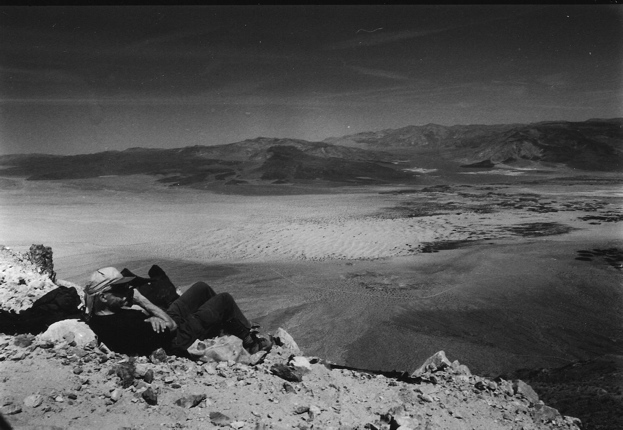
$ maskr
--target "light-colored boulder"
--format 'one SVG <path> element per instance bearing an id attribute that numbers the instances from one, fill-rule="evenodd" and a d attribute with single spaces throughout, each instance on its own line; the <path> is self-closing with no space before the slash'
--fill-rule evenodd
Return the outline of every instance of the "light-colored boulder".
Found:
<path id="1" fill-rule="evenodd" d="M 35 394 L 28 396 L 23 401 L 24 405 L 28 407 L 35 408 L 41 405 L 43 401 L 43 397 L 39 394 Z"/>
<path id="2" fill-rule="evenodd" d="M 534 420 L 540 423 L 547 423 L 560 420 L 562 422 L 562 417 L 558 410 L 546 405 L 538 403 L 535 407 L 533 414 Z"/>
<path id="3" fill-rule="evenodd" d="M 516 396 L 522 397 L 529 401 L 532 405 L 536 405 L 539 401 L 539 397 L 537 393 L 533 390 L 531 386 L 521 380 L 513 381 L 513 389 Z"/>
<path id="4" fill-rule="evenodd" d="M 451 367 L 455 374 L 461 375 L 465 375 L 470 376 L 471 372 L 467 366 L 462 364 L 457 360 L 456 360 L 452 362 Z"/>
<path id="5" fill-rule="evenodd" d="M 301 352 L 298 346 L 290 334 L 288 334 L 286 330 L 280 327 L 276 331 L 273 336 L 274 340 L 277 345 L 290 350 L 295 353 L 299 353 Z"/>
<path id="6" fill-rule="evenodd" d="M 234 362 L 247 363 L 251 363 L 251 356 L 243 347 L 242 340 L 237 337 L 229 335 L 205 340 L 197 340 L 188 348 L 188 352 L 195 358 L 203 362 L 226 362 L 230 361 Z"/>
<path id="7" fill-rule="evenodd" d="M 288 364 L 296 370 L 300 371 L 303 375 L 304 374 L 311 372 L 311 365 L 309 361 L 307 358 L 300 356 L 295 356 L 290 360 Z"/>
<path id="8" fill-rule="evenodd" d="M 443 350 L 436 353 L 430 357 L 417 369 L 412 373 L 411 377 L 418 377 L 427 372 L 435 372 L 441 370 L 451 366 L 451 362 L 447 358 Z"/>
<path id="9" fill-rule="evenodd" d="M 76 319 L 68 319 L 54 323 L 43 333 L 39 337 L 39 342 L 50 342 L 55 343 L 64 342 L 70 339 L 75 342 L 79 346 L 84 346 L 96 340 L 96 335 L 87 324 Z"/>

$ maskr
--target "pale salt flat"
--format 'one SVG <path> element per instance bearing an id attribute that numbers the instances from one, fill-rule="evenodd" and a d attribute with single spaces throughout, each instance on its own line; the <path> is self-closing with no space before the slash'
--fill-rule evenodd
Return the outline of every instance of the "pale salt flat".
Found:
<path id="1" fill-rule="evenodd" d="M 552 214 L 539 214 L 518 210 L 487 214 L 469 212 L 409 218 L 387 216 L 386 209 L 394 207 L 409 196 L 379 194 L 380 189 L 370 188 L 370 192 L 350 192 L 346 190 L 341 194 L 278 196 L 246 196 L 224 195 L 192 190 L 160 190 L 144 192 L 75 189 L 52 183 L 25 183 L 21 189 L 2 191 L 0 195 L 0 239 L 3 244 L 25 250 L 34 242 L 53 247 L 56 259 L 69 263 L 74 267 L 93 266 L 141 257 L 175 259 L 209 263 L 219 262 L 382 259 L 410 255 L 424 242 L 472 240 L 509 237 L 504 228 L 517 223 L 540 222 L 559 222 L 575 227 L 586 227 L 575 212 L 560 212 Z M 613 225 L 600 230 L 620 237 L 620 231 Z M 574 234 L 588 234 L 585 228 Z"/>

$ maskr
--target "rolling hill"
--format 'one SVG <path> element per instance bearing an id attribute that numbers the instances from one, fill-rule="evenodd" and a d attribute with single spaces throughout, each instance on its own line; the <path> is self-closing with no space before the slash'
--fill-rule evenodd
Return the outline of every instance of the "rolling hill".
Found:
<path id="1" fill-rule="evenodd" d="M 11 155 L 0 157 L 0 175 L 26 177 L 30 180 L 49 180 L 93 178 L 103 176 L 144 174 L 157 176 L 159 182 L 175 186 L 199 186 L 203 184 L 216 182 L 234 184 L 249 181 L 264 181 L 268 183 L 275 181 L 282 183 L 315 180 L 343 183 L 364 182 L 369 183 L 412 179 L 414 174 L 402 171 L 391 163 L 392 155 L 378 151 L 344 147 L 322 142 L 308 142 L 303 140 L 260 138 L 225 145 L 211 146 L 196 146 L 168 149 L 132 148 L 122 151 L 115 151 L 69 156 L 59 156 L 40 154 Z"/>

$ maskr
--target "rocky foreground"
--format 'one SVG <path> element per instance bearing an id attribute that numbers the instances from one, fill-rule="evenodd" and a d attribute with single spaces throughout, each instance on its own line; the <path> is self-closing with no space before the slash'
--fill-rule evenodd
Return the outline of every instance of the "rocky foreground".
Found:
<path id="1" fill-rule="evenodd" d="M 0 335 L 0 411 L 6 423 L 0 422 L 0 428 L 29 429 L 131 429 L 172 428 L 207 429 L 220 427 L 238 429 L 525 429 L 580 429 L 580 420 L 564 416 L 542 402 L 532 388 L 521 380 L 487 379 L 470 373 L 469 369 L 457 361 L 450 362 L 442 352 L 437 353 L 412 374 L 369 372 L 341 368 L 316 357 L 305 356 L 283 329 L 274 334 L 279 344 L 253 364 L 244 364 L 233 360 L 203 362 L 157 353 L 149 357 L 130 357 L 112 352 L 94 341 L 84 342 L 70 331 L 53 340 L 41 335 Z M 0 289 L 2 309 L 20 311 L 63 281 L 47 282 L 54 271 L 31 262 L 31 258 L 4 248 L 0 252 Z"/>

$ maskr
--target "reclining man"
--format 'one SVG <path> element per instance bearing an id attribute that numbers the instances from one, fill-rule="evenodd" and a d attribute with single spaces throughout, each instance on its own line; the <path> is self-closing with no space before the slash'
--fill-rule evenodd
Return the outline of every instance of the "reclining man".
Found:
<path id="1" fill-rule="evenodd" d="M 251 325 L 229 293 L 215 293 L 211 287 L 203 282 L 195 283 L 168 307 L 165 311 L 152 303 L 136 289 L 130 288 L 129 284 L 135 277 L 124 277 L 115 267 L 106 267 L 94 272 L 85 288 L 87 321 L 99 340 L 113 351 L 130 355 L 147 355 L 159 348 L 164 348 L 167 353 L 182 356 L 188 356 L 187 349 L 196 340 L 216 336 L 220 328 L 241 339 L 246 350 L 252 354 L 261 350 L 268 350 L 273 346 L 271 341 L 257 335 L 251 331 Z M 143 310 L 127 309 L 134 304 Z"/>

